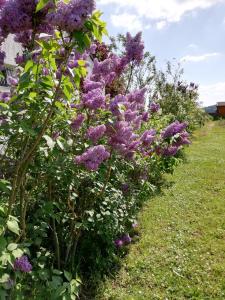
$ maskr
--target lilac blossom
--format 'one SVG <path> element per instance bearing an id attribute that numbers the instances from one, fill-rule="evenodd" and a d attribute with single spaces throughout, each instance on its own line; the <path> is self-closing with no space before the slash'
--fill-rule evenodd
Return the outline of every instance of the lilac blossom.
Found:
<path id="1" fill-rule="evenodd" d="M 90 109 L 96 110 L 100 108 L 104 108 L 105 104 L 105 96 L 102 89 L 100 88 L 96 88 L 98 89 L 90 90 L 88 93 L 84 94 L 83 95 L 82 100 L 85 106 Z"/>
<path id="2" fill-rule="evenodd" d="M 150 105 L 150 109 L 151 113 L 155 113 L 159 111 L 160 109 L 160 105 L 158 103 L 152 102 Z"/>
<path id="3" fill-rule="evenodd" d="M 133 111 L 130 109 L 126 111 L 124 115 L 125 117 L 125 121 L 130 122 L 134 121 L 136 119 L 137 115 L 137 111 Z"/>
<path id="4" fill-rule="evenodd" d="M 142 141 L 143 146 L 147 147 L 153 143 L 155 139 L 156 133 L 156 131 L 152 129 L 153 130 L 148 130 L 143 133 L 140 139 L 141 143 Z"/>
<path id="5" fill-rule="evenodd" d="M 69 32 L 73 32 L 77 30 L 80 30 L 83 26 L 88 17 L 92 14 L 95 8 L 95 1 L 93 0 L 70 0 L 67 4 L 63 1 L 59 1 L 56 6 L 56 11 L 54 12 L 49 13 L 48 18 L 49 22 L 55 26 L 60 27 L 60 29 Z"/>
<path id="6" fill-rule="evenodd" d="M 84 164 L 85 167 L 90 171 L 97 171 L 102 162 L 106 160 L 110 157 L 110 154 L 105 148 L 103 145 L 99 145 L 90 148 L 85 152 L 82 155 L 78 156 L 75 157 L 75 162 L 78 164 Z"/>
<path id="7" fill-rule="evenodd" d="M 110 105 L 110 109 L 113 114 L 113 115 L 118 116 L 122 114 L 121 109 L 121 105 L 127 106 L 128 103 L 127 100 L 126 96 L 122 95 L 118 94 L 120 95 L 117 95 L 112 101 L 111 99 Z"/>
<path id="8" fill-rule="evenodd" d="M 187 145 L 191 144 L 191 140 L 190 142 L 189 137 L 190 136 L 188 132 L 186 131 L 182 131 L 184 132 L 180 133 L 178 138 L 177 138 L 176 142 L 173 143 L 173 145 L 178 147 L 180 146 Z"/>
<path id="9" fill-rule="evenodd" d="M 122 237 L 122 242 L 123 240 L 124 244 L 129 244 L 133 241 L 132 240 L 129 234 L 124 234 Z"/>
<path id="10" fill-rule="evenodd" d="M 98 140 L 105 134 L 106 130 L 106 126 L 104 125 L 100 125 L 95 127 L 90 127 L 87 132 L 87 136 L 93 143 L 97 143 Z"/>
<path id="11" fill-rule="evenodd" d="M 88 91 L 94 90 L 100 88 L 104 87 L 102 86 L 104 85 L 100 82 L 97 82 L 89 80 L 90 79 L 85 79 L 85 80 L 83 84 L 83 85 L 85 92 L 90 92 Z"/>
<path id="12" fill-rule="evenodd" d="M 172 123 L 166 128 L 165 129 L 162 133 L 162 138 L 164 139 L 171 138 L 171 137 L 176 135 L 176 134 L 180 133 L 187 127 L 187 123 L 181 123 L 177 121 L 176 121 Z"/>
<path id="13" fill-rule="evenodd" d="M 142 40 L 142 34 L 140 31 L 136 36 L 132 37 L 130 33 L 127 33 L 125 46 L 126 50 L 126 54 L 127 58 L 131 63 L 132 61 L 139 64 L 142 60 L 144 56 L 144 44 Z"/>
<path id="14" fill-rule="evenodd" d="M 8 92 L 3 92 L 1 93 L 0 94 L 0 101 L 7 103 L 10 99 L 10 93 Z"/>
<path id="15" fill-rule="evenodd" d="M 78 114 L 76 118 L 72 121 L 71 126 L 73 132 L 74 132 L 78 131 L 85 119 L 85 115 L 83 114 Z"/>
<path id="16" fill-rule="evenodd" d="M 139 130 L 141 127 L 142 123 L 143 119 L 142 121 L 142 116 L 140 116 L 142 115 L 138 116 L 134 119 L 133 124 L 133 126 L 135 130 Z"/>
<path id="17" fill-rule="evenodd" d="M 130 188 L 129 184 L 128 183 L 124 183 L 121 185 L 121 189 L 123 193 L 123 194 L 127 194 L 129 192 Z"/>
<path id="18" fill-rule="evenodd" d="M 18 85 L 18 79 L 11 76 L 10 77 L 9 75 L 8 80 L 9 85 L 16 86 Z"/>
<path id="19" fill-rule="evenodd" d="M 114 241 L 114 245 L 118 248 L 121 248 L 124 244 L 123 240 L 121 239 L 117 239 Z"/>
<path id="20" fill-rule="evenodd" d="M 141 88 L 143 89 L 136 90 L 129 94 L 127 96 L 129 102 L 133 102 L 138 104 L 142 104 L 142 106 L 145 102 L 145 96 L 147 89 L 145 88 Z"/>
<path id="21" fill-rule="evenodd" d="M 142 118 L 143 122 L 148 122 L 149 118 L 149 113 L 148 112 L 144 112 L 142 115 Z"/>
<path id="22" fill-rule="evenodd" d="M 32 266 L 29 261 L 27 256 L 25 255 L 21 256 L 21 257 L 16 259 L 14 263 L 14 270 L 16 271 L 20 271 L 26 273 L 27 273 L 31 272 L 32 268 Z"/>
<path id="23" fill-rule="evenodd" d="M 26 59 L 26 56 L 24 55 L 20 55 L 18 53 L 15 59 L 16 64 L 21 65 L 24 63 L 25 63 Z"/>
<path id="24" fill-rule="evenodd" d="M 180 148 L 176 146 L 168 146 L 167 148 L 163 149 L 163 153 L 162 151 L 163 156 L 169 156 L 167 157 L 174 156 L 175 156 L 179 150 Z"/>

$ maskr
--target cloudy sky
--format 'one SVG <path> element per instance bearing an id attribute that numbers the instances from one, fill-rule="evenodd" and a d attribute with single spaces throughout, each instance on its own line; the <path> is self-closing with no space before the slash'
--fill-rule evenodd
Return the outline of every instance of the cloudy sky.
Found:
<path id="1" fill-rule="evenodd" d="M 193 81 L 200 84 L 200 100 L 206 105 L 214 104 L 219 101 L 225 101 L 225 0 L 97 0 L 97 7 L 104 12 L 103 19 L 107 21 L 109 34 L 114 35 L 121 32 L 125 33 L 129 31 L 134 34 L 139 31 L 143 31 L 146 48 L 156 57 L 161 68 L 167 60 L 174 60 L 181 61 L 185 71 L 184 77 L 188 81 Z"/>

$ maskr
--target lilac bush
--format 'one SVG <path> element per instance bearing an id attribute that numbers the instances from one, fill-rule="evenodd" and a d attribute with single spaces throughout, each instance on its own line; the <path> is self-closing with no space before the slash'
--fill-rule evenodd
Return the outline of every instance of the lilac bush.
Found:
<path id="1" fill-rule="evenodd" d="M 189 144 L 189 136 L 186 130 L 187 124 L 176 122 L 169 125 L 168 118 L 160 114 L 160 106 L 154 102 L 148 107 L 149 100 L 146 87 L 134 88 L 131 83 L 134 68 L 141 64 L 144 56 L 144 46 L 141 33 L 133 36 L 128 32 L 124 45 L 124 52 L 120 55 L 110 51 L 108 47 L 100 42 L 106 30 L 99 12 L 94 12 L 96 2 L 92 0 L 48 1 L 9 0 L 4 2 L 0 8 L 0 40 L 4 41 L 9 34 L 14 34 L 16 40 L 23 44 L 23 53 L 14 58 L 18 66 L 15 71 L 15 76 L 9 79 L 11 86 L 10 92 L 0 94 L 0 129 L 1 145 L 4 151 L 0 151 L 1 169 L 0 175 L 3 207 L 5 214 L 4 226 L 5 242 L 11 241 L 11 246 L 5 249 L 13 252 L 3 260 L 3 270 L 13 264 L 15 272 L 28 273 L 32 270 L 32 282 L 27 283 L 23 276 L 18 275 L 16 287 L 22 286 L 21 294 L 36 299 L 50 296 L 56 299 L 62 295 L 69 299 L 73 290 L 72 299 L 78 295 L 78 280 L 75 289 L 73 279 L 79 271 L 84 278 L 97 264 L 100 269 L 104 267 L 102 253 L 113 258 L 115 249 L 130 244 L 132 239 L 129 233 L 135 223 L 136 215 L 142 204 L 154 190 L 154 186 L 165 171 L 168 164 L 173 168 L 177 155 L 184 145 Z M 22 248 L 31 256 L 32 267 L 26 255 L 17 257 Z M 0 52 L 0 65 L 4 62 L 4 53 Z M 15 258 L 15 263 L 9 260 L 13 254 Z"/>

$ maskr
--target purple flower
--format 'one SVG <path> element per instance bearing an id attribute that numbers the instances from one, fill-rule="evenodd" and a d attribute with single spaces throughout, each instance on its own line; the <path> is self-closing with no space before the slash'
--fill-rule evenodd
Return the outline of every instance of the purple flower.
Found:
<path id="1" fill-rule="evenodd" d="M 122 241 L 126 244 L 130 244 L 132 240 L 129 234 L 124 234 L 122 237 Z"/>
<path id="2" fill-rule="evenodd" d="M 139 130 L 141 127 L 142 121 L 143 123 L 142 116 L 137 116 L 133 122 L 133 125 L 135 130 Z"/>
<path id="3" fill-rule="evenodd" d="M 25 63 L 26 59 L 26 56 L 24 55 L 20 55 L 18 53 L 15 59 L 16 64 L 21 65 L 24 63 Z"/>
<path id="4" fill-rule="evenodd" d="M 84 82 L 84 89 L 86 93 L 92 90 L 99 89 L 97 88 L 102 88 L 103 86 L 104 85 L 100 82 L 90 81 L 92 80 L 86 79 Z"/>
<path id="5" fill-rule="evenodd" d="M 106 126 L 104 125 L 98 125 L 100 126 L 92 127 L 91 127 L 88 129 L 87 136 L 93 143 L 95 143 L 105 134 L 106 130 Z"/>
<path id="6" fill-rule="evenodd" d="M 32 266 L 29 261 L 27 256 L 25 255 L 21 256 L 21 257 L 16 259 L 14 263 L 14 270 L 17 271 L 25 272 L 26 273 L 31 272 L 32 268 Z"/>
<path id="7" fill-rule="evenodd" d="M 0 94 L 0 101 L 7 103 L 10 99 L 10 93 L 8 92 L 3 92 L 1 93 Z"/>
<path id="8" fill-rule="evenodd" d="M 187 123 L 181 123 L 177 121 L 175 121 L 175 122 L 171 124 L 166 128 L 165 129 L 162 133 L 162 138 L 164 139 L 171 138 L 171 137 L 176 135 L 176 134 L 180 133 L 187 127 Z"/>
<path id="9" fill-rule="evenodd" d="M 149 118 L 149 113 L 148 112 L 144 112 L 142 115 L 142 119 L 144 122 L 148 122 Z"/>
<path id="10" fill-rule="evenodd" d="M 13 86 L 17 86 L 18 84 L 18 79 L 14 78 L 10 76 L 9 78 L 8 76 L 8 83 Z"/>
<path id="11" fill-rule="evenodd" d="M 155 113 L 159 111 L 160 109 L 160 105 L 158 103 L 152 102 L 150 105 L 150 109 L 151 113 Z"/>
<path id="12" fill-rule="evenodd" d="M 45 76 L 49 75 L 49 69 L 44 67 L 42 70 L 42 74 Z"/>
<path id="13" fill-rule="evenodd" d="M 106 160 L 110 157 L 110 153 L 106 150 L 104 146 L 100 145 L 89 148 L 86 152 L 85 151 L 82 155 L 78 156 L 75 157 L 75 162 L 78 164 L 84 164 L 85 167 L 90 171 L 97 171 L 101 163 Z"/>
<path id="14" fill-rule="evenodd" d="M 121 189 L 123 193 L 123 194 L 127 194 L 128 193 L 130 188 L 129 184 L 125 183 L 121 185 Z"/>
<path id="15" fill-rule="evenodd" d="M 156 131 L 154 130 L 148 130 L 144 132 L 140 139 L 140 140 L 143 144 L 143 146 L 147 147 L 152 144 L 152 143 L 155 139 Z"/>
<path id="16" fill-rule="evenodd" d="M 74 132 L 78 131 L 78 130 L 81 126 L 85 119 L 85 115 L 84 114 L 80 114 L 78 115 L 77 115 L 76 119 L 73 120 L 71 124 L 72 131 Z"/>
<path id="17" fill-rule="evenodd" d="M 119 239 L 117 239 L 114 241 L 114 245 L 118 248 L 121 248 L 124 244 L 123 240 Z"/>
<path id="18" fill-rule="evenodd" d="M 142 40 L 142 34 L 140 31 L 136 36 L 132 37 L 130 33 L 127 33 L 125 46 L 126 50 L 126 56 L 128 60 L 129 61 L 131 62 L 132 61 L 139 64 L 142 60 L 144 56 L 144 44 Z"/>
<path id="19" fill-rule="evenodd" d="M 133 111 L 130 109 L 126 111 L 124 115 L 125 115 L 125 121 L 129 122 L 134 121 L 137 116 L 137 111 Z"/>
<path id="20" fill-rule="evenodd" d="M 143 105 L 145 102 L 145 95 L 147 90 L 145 89 L 147 88 L 141 88 L 143 89 L 136 90 L 129 94 L 127 96 L 129 102 L 134 102 L 135 104 L 139 104 Z"/>
<path id="21" fill-rule="evenodd" d="M 162 154 L 167 157 L 174 156 L 176 155 L 180 148 L 176 146 L 169 146 L 163 150 Z"/>
<path id="22" fill-rule="evenodd" d="M 85 94 L 83 94 L 82 100 L 85 106 L 91 109 L 96 110 L 105 106 L 105 97 L 101 88 L 96 88 L 98 89 L 91 90 Z"/>
<path id="23" fill-rule="evenodd" d="M 59 27 L 63 30 L 69 32 L 73 32 L 77 30 L 80 30 L 83 26 L 88 17 L 92 14 L 95 8 L 95 1 L 93 0 L 71 0 L 67 3 L 63 2 L 65 1 L 60 1 L 58 2 L 56 7 L 56 11 L 54 12 L 49 13 L 48 18 L 50 23 L 55 26 Z"/>
<path id="24" fill-rule="evenodd" d="M 124 108 L 127 104 L 127 100 L 126 96 L 122 95 L 118 94 L 120 95 L 117 95 L 112 101 L 111 99 L 110 105 L 110 109 L 113 115 L 118 116 L 122 115 L 121 106 L 124 106 Z"/>

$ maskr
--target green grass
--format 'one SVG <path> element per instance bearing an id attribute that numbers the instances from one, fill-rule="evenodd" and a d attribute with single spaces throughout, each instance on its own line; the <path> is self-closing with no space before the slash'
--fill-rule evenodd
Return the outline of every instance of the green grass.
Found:
<path id="1" fill-rule="evenodd" d="M 221 299 L 225 299 L 225 124 L 217 122 L 208 124 L 194 135 L 193 144 L 187 151 L 187 163 L 179 165 L 173 176 L 168 176 L 168 180 L 174 182 L 163 194 L 156 197 L 147 203 L 139 217 L 140 227 L 140 241 L 130 246 L 130 251 L 127 257 L 123 260 L 121 270 L 112 278 L 106 280 L 102 285 L 95 299 L 101 300 L 112 299 L 124 300 L 159 299 Z"/>

